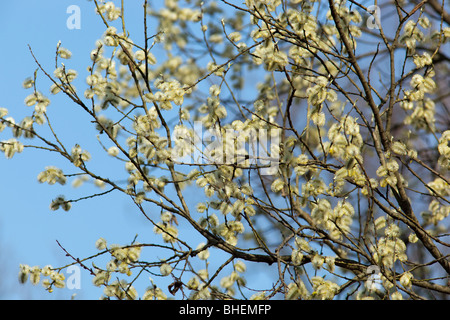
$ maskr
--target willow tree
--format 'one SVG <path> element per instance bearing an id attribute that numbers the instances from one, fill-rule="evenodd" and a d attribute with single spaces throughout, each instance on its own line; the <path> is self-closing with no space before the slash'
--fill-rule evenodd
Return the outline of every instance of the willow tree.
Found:
<path id="1" fill-rule="evenodd" d="M 70 179 L 76 184 L 90 180 L 103 190 L 79 199 L 57 195 L 49 209 L 69 211 L 76 202 L 89 198 L 101 207 L 103 194 L 122 193 L 135 205 L 135 214 L 144 216 L 153 235 L 142 242 L 131 238 L 129 243 L 114 246 L 115 239 L 100 239 L 94 244 L 99 251 L 64 266 L 21 266 L 20 281 L 42 282 L 46 290 L 65 286 L 63 270 L 77 264 L 93 277 L 93 285 L 104 288 L 103 298 L 142 299 L 410 299 L 445 298 L 450 293 L 448 247 L 450 140 L 448 101 L 450 20 L 447 0 L 413 2 L 385 0 L 375 6 L 371 1 L 305 0 L 187 1 L 167 0 L 160 7 L 147 0 L 142 2 L 142 34 L 131 34 L 127 28 L 127 7 L 119 3 L 95 1 L 91 4 L 106 28 L 90 53 L 90 66 L 71 66 L 70 44 L 57 43 L 55 68 L 42 65 L 30 47 L 38 69 L 23 85 L 30 91 L 25 100 L 31 114 L 18 122 L 1 109 L 1 129 L 10 128 L 14 136 L 1 142 L 1 149 L 8 159 L 30 147 L 59 156 L 67 162 L 62 168 L 48 164 L 37 177 L 38 182 L 63 185 Z M 89 119 L 79 128 L 95 128 L 99 134 L 81 138 L 77 145 L 65 145 L 53 126 L 49 95 L 65 95 L 75 108 Z M 122 169 L 106 176 L 94 170 L 105 154 Z M 52 81 L 48 96 L 37 89 L 40 76 Z M 265 275 L 263 284 L 246 281 L 253 269 Z M 133 285 L 139 281 L 148 282 L 148 290 L 139 293 Z M 86 150 L 84 138 L 98 142 L 98 149 Z M 83 89 L 72 84 L 77 77 L 85 80 Z M 107 257 L 107 264 L 96 262 Z M 63 248 L 69 257 L 71 248 Z"/>

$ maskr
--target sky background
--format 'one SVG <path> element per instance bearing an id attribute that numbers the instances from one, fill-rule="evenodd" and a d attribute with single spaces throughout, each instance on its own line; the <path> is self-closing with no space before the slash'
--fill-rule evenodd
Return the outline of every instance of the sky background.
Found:
<path id="1" fill-rule="evenodd" d="M 95 200 L 76 203 L 70 212 L 48 210 L 51 200 L 63 192 L 68 199 L 89 194 L 85 188 L 74 189 L 67 185 L 63 188 L 37 183 L 37 175 L 47 166 L 60 164 L 58 157 L 38 150 L 26 149 L 22 154 L 18 154 L 11 160 L 7 160 L 2 153 L 0 160 L 0 268 L 2 275 L 0 282 L 0 299 L 68 299 L 75 293 L 78 299 L 99 299 L 102 290 L 91 286 L 91 277 L 82 274 L 81 290 L 56 290 L 49 295 L 40 284 L 34 287 L 29 283 L 20 286 L 17 279 L 20 264 L 61 266 L 70 262 L 58 245 L 56 239 L 73 255 L 79 257 L 96 253 L 95 242 L 99 237 L 112 238 L 120 244 L 130 243 L 137 233 L 144 232 L 142 220 L 138 215 L 129 213 L 133 209 L 129 200 L 115 194 L 104 196 L 101 207 Z M 22 81 L 33 74 L 37 67 L 28 48 L 29 44 L 37 59 L 50 73 L 54 71 L 56 46 L 59 41 L 72 52 L 72 59 L 64 61 L 67 67 L 78 70 L 78 83 L 84 82 L 87 67 L 91 62 L 89 54 L 104 31 L 104 26 L 94 11 L 94 3 L 86 1 L 49 1 L 26 0 L 22 1 L 3 1 L 0 13 L 0 33 L 3 44 L 0 53 L 0 106 L 8 109 L 10 115 L 18 122 L 31 113 L 32 109 L 24 105 L 24 98 L 33 91 L 22 89 Z M 69 147 L 90 134 L 84 130 L 80 130 L 76 125 L 85 119 L 72 103 L 60 95 L 52 96 L 49 91 L 50 84 L 40 71 L 37 84 L 39 90 L 51 99 L 48 110 L 57 132 L 62 132 L 61 138 Z M 73 4 L 78 5 L 81 10 L 81 28 L 70 30 L 65 23 L 70 16 L 66 9 Z M 119 230 L 106 223 L 113 216 L 116 226 L 126 225 L 130 227 Z M 10 130 L 1 133 L 1 140 L 10 137 Z M 130 19 L 129 30 L 138 19 Z M 130 6 L 129 16 L 141 13 L 132 11 Z M 84 83 L 76 84 L 76 88 L 83 88 Z"/>

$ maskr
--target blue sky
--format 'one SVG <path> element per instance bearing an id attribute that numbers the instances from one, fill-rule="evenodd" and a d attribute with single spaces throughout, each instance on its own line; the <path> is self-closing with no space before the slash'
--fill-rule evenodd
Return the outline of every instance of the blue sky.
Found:
<path id="1" fill-rule="evenodd" d="M 53 155 L 35 150 L 27 149 L 9 161 L 1 154 L 0 161 L 0 202 L 0 256 L 2 276 L 0 283 L 0 299 L 41 299 L 68 298 L 75 292 L 78 298 L 89 299 L 97 299 L 102 292 L 97 289 L 91 289 L 90 277 L 82 275 L 82 290 L 56 290 L 51 296 L 39 285 L 35 288 L 30 284 L 19 286 L 17 279 L 20 263 L 43 266 L 49 264 L 56 266 L 65 265 L 70 261 L 57 245 L 56 239 L 76 257 L 97 253 L 94 244 L 101 235 L 106 238 L 111 237 L 118 243 L 129 243 L 137 232 L 142 231 L 142 219 L 134 214 L 129 214 L 132 209 L 130 201 L 115 194 L 104 197 L 103 202 L 109 204 L 108 209 L 94 201 L 78 202 L 69 213 L 62 211 L 53 212 L 48 209 L 52 199 L 63 192 L 68 198 L 85 195 L 90 190 L 44 185 L 38 183 L 36 177 L 48 165 L 58 165 L 61 161 Z M 47 1 L 26 0 L 3 2 L 0 14 L 0 35 L 4 42 L 0 54 L 0 107 L 8 108 L 10 116 L 19 121 L 32 111 L 24 105 L 24 98 L 32 92 L 22 88 L 23 79 L 31 76 L 37 67 L 28 49 L 29 44 L 39 61 L 50 73 L 54 70 L 54 55 L 57 42 L 62 40 L 62 46 L 68 48 L 73 54 L 72 59 L 65 61 L 67 66 L 77 70 L 81 81 L 78 87 L 82 87 L 85 76 L 86 67 L 90 64 L 89 53 L 94 47 L 95 41 L 102 35 L 104 28 L 99 18 L 94 11 L 93 2 L 83 1 Z M 49 92 L 49 82 L 39 72 L 38 89 L 48 96 L 52 101 L 48 109 L 57 130 L 63 133 L 61 138 L 69 146 L 88 135 L 88 132 L 78 130 L 77 123 L 84 120 L 74 105 L 62 96 L 52 96 Z M 75 3 L 81 8 L 81 29 L 67 29 L 66 22 L 70 15 L 66 12 L 68 7 Z M 130 225 L 129 229 L 118 232 L 112 226 L 102 223 L 113 216 L 116 225 Z M 1 135 L 1 139 L 9 138 L 9 130 L 5 130 Z"/>

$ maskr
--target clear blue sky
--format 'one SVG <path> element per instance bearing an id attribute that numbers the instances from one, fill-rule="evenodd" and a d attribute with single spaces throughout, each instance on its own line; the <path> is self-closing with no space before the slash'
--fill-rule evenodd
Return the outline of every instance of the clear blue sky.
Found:
<path id="1" fill-rule="evenodd" d="M 21 287 L 17 280 L 20 263 L 43 266 L 47 264 L 58 266 L 66 264 L 70 261 L 56 244 L 56 239 L 73 254 L 78 257 L 97 253 L 94 243 L 100 236 L 113 238 L 116 243 L 126 244 L 132 240 L 135 234 L 144 232 L 142 220 L 138 215 L 129 213 L 134 209 L 130 201 L 116 195 L 106 196 L 102 202 L 109 205 L 101 207 L 95 199 L 77 203 L 69 213 L 62 211 L 53 212 L 48 209 L 52 199 L 63 193 L 69 198 L 86 195 L 90 191 L 82 188 L 73 190 L 69 185 L 64 188 L 38 184 L 36 177 L 48 165 L 59 165 L 61 160 L 47 152 L 26 149 L 24 153 L 19 154 L 10 161 L 0 154 L 0 268 L 2 275 L 0 282 L 0 299 L 24 299 L 37 298 L 41 299 L 68 298 L 74 293 L 81 299 L 98 299 L 102 290 L 92 288 L 90 276 L 82 276 L 82 290 L 56 290 L 50 296 L 40 284 L 35 288 L 30 284 Z M 54 69 L 54 55 L 57 42 L 62 40 L 62 46 L 68 48 L 73 54 L 72 59 L 65 61 L 67 67 L 78 70 L 80 83 L 76 87 L 82 87 L 86 74 L 83 74 L 90 63 L 89 54 L 94 47 L 95 41 L 102 36 L 104 27 L 99 17 L 95 14 L 93 2 L 68 0 L 50 1 L 24 0 L 22 1 L 3 1 L 0 12 L 0 35 L 3 44 L 0 53 L 0 106 L 9 109 L 9 115 L 18 121 L 32 112 L 24 103 L 24 98 L 32 92 L 22 88 L 23 80 L 32 75 L 37 67 L 28 49 L 29 44 L 39 61 L 51 73 Z M 53 100 L 47 109 L 56 126 L 64 133 L 61 137 L 69 147 L 89 133 L 77 128 L 77 120 L 82 121 L 74 105 L 62 96 L 52 96 L 48 90 L 49 84 L 39 72 L 38 89 Z M 71 4 L 77 4 L 81 10 L 81 29 L 67 29 L 66 22 L 70 15 L 66 11 Z M 0 134 L 0 140 L 11 137 L 8 129 Z M 116 227 L 101 222 L 109 220 L 113 215 Z M 122 225 L 130 226 L 118 232 L 117 227 Z M 129 19 L 131 23 L 140 19 Z M 130 11 L 129 16 L 136 14 Z M 129 25 L 130 31 L 134 27 Z M 140 6 L 135 6 L 138 11 Z"/>

